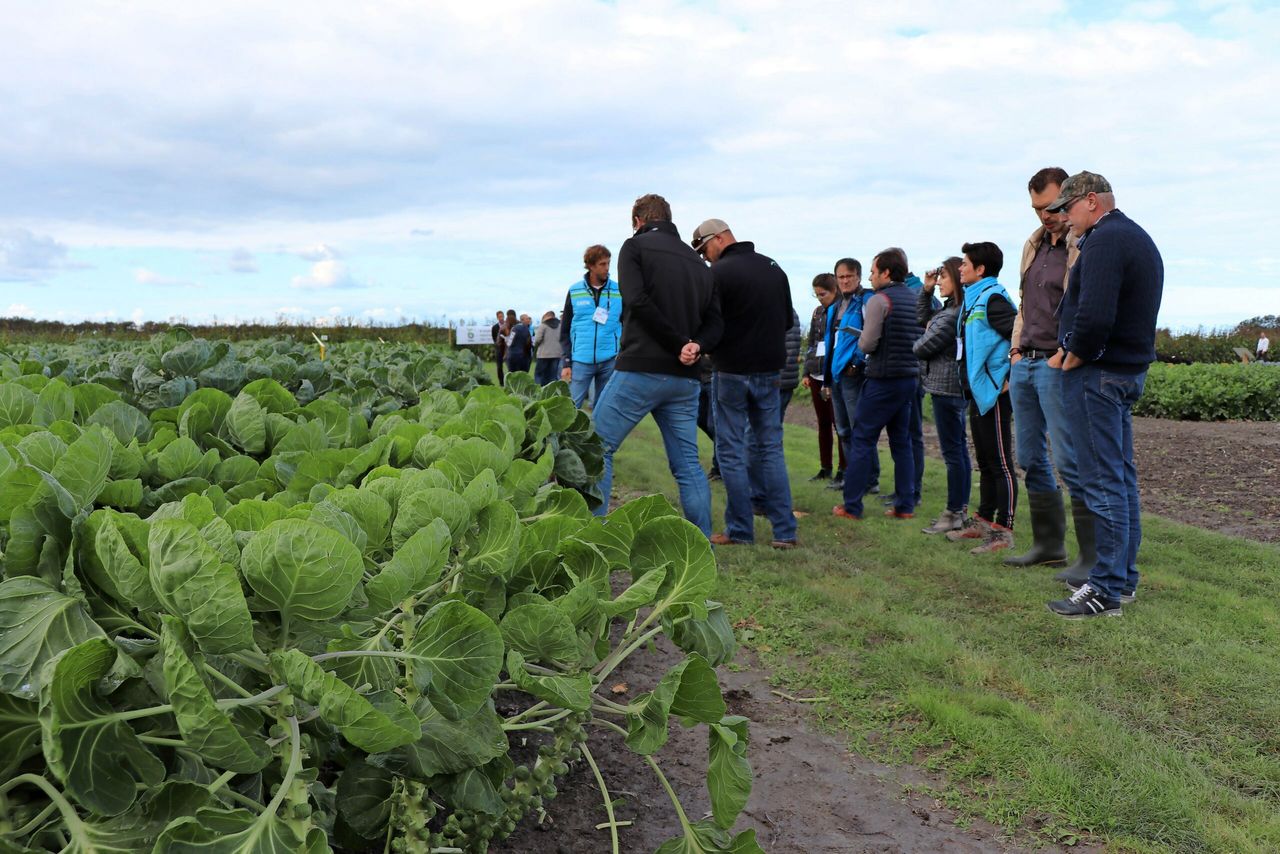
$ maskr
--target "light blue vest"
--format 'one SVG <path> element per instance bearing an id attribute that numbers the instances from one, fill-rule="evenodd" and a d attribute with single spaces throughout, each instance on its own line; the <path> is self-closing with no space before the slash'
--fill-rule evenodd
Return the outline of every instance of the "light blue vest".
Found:
<path id="1" fill-rule="evenodd" d="M 594 364 L 615 358 L 618 352 L 621 332 L 622 297 L 617 283 L 610 278 L 600 292 L 598 305 L 593 291 L 587 283 L 585 276 L 569 287 L 568 296 L 573 312 L 570 330 L 571 351 L 570 356 L 573 361 Z M 593 318 L 598 307 L 607 309 L 608 317 L 604 323 L 597 323 Z"/>
<path id="2" fill-rule="evenodd" d="M 987 304 L 991 296 L 999 295 L 1012 305 L 1009 295 L 994 277 L 987 277 L 964 287 L 963 306 L 957 317 L 957 337 L 963 341 L 967 375 L 971 393 L 980 414 L 988 413 L 996 402 L 1010 371 L 1009 355 L 1010 341 L 999 334 L 990 324 L 987 318 Z"/>

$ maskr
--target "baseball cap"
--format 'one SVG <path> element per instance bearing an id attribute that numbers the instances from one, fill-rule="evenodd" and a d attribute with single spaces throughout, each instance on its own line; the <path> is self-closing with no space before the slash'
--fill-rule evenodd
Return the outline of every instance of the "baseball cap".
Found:
<path id="1" fill-rule="evenodd" d="M 1074 199 L 1092 193 L 1109 193 L 1113 191 L 1109 182 L 1101 175 L 1087 171 L 1083 171 L 1069 177 L 1062 183 L 1059 195 L 1045 210 L 1051 213 L 1056 213 L 1063 209 Z"/>
<path id="2" fill-rule="evenodd" d="M 723 220 L 712 218 L 704 221 L 694 230 L 691 242 L 691 244 L 695 250 L 699 250 L 705 241 L 714 236 L 729 230 L 729 226 Z"/>

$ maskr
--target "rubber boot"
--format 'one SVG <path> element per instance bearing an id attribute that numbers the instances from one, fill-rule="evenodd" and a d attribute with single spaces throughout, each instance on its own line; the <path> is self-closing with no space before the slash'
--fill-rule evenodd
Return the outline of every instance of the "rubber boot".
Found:
<path id="1" fill-rule="evenodd" d="M 1027 492 L 1033 538 L 1033 543 L 1030 549 L 1024 554 L 1006 558 L 1003 563 L 1010 566 L 1063 565 L 1066 559 L 1065 540 L 1066 522 L 1061 493 L 1056 491 L 1045 493 Z"/>
<path id="2" fill-rule="evenodd" d="M 1095 518 L 1082 499 L 1072 497 L 1071 502 L 1076 537 L 1079 547 L 1079 556 L 1074 563 L 1055 576 L 1055 580 L 1061 581 L 1078 586 L 1088 581 L 1091 572 L 1097 562 Z"/>

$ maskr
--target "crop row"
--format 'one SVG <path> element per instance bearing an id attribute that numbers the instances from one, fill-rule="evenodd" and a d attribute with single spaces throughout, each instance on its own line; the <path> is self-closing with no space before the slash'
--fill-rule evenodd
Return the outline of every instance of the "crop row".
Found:
<path id="1" fill-rule="evenodd" d="M 107 342 L 86 350 L 48 348 L 0 360 L 0 851 L 482 851 L 556 794 L 558 778 L 580 762 L 598 779 L 613 849 L 620 848 L 612 799 L 585 740 L 588 727 L 615 734 L 662 775 L 652 755 L 665 743 L 672 715 L 707 731 L 711 817 L 695 823 L 675 804 L 683 832 L 659 851 L 758 852 L 753 832 L 730 833 L 750 790 L 746 720 L 728 715 L 713 669 L 733 655 L 734 636 L 722 608 L 706 599 L 715 584 L 715 561 L 704 537 L 659 496 L 633 501 L 601 520 L 589 511 L 602 459 L 599 441 L 560 383 L 542 390 L 520 374 L 504 390 L 480 383 L 471 358 L 398 345 L 345 345 L 320 364 L 284 341 L 243 344 L 160 338 L 139 349 Z M 617 667 L 664 632 L 686 654 L 652 690 L 621 704 L 599 688 Z"/>
<path id="2" fill-rule="evenodd" d="M 1280 420 L 1280 365 L 1264 364 L 1216 365 L 1212 364 L 1177 365 L 1153 364 L 1148 374 L 1144 394 L 1134 409 L 1135 414 L 1176 420 L 1207 421 L 1239 420 L 1270 421 Z"/>

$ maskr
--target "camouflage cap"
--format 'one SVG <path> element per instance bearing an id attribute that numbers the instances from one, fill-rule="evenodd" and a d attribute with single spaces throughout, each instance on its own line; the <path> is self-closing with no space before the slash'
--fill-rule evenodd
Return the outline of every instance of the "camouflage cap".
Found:
<path id="1" fill-rule="evenodd" d="M 1113 191 L 1109 182 L 1101 175 L 1087 171 L 1083 171 L 1069 177 L 1062 183 L 1059 195 L 1046 209 L 1049 213 L 1056 213 L 1062 210 L 1073 200 L 1091 193 L 1109 193 Z"/>

